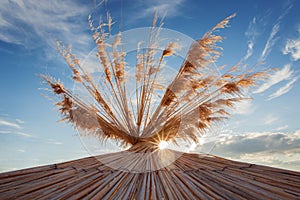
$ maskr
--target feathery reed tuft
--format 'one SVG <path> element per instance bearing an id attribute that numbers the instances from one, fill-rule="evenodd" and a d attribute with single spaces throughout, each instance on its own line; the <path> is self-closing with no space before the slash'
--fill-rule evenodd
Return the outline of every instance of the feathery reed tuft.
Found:
<path id="1" fill-rule="evenodd" d="M 187 53 L 186 58 L 181 65 L 175 77 L 168 85 L 164 86 L 159 82 L 159 74 L 165 63 L 167 57 L 172 58 L 180 47 L 177 42 L 168 43 L 162 52 L 157 51 L 159 34 L 162 24 L 157 24 L 157 15 L 154 16 L 150 30 L 147 47 L 142 49 L 142 42 L 137 45 L 134 80 L 125 78 L 130 76 L 126 60 L 126 53 L 123 48 L 122 33 L 118 33 L 112 41 L 111 28 L 113 24 L 111 16 L 107 13 L 106 22 L 101 22 L 96 26 L 90 15 L 88 21 L 97 50 L 97 57 L 101 65 L 104 76 L 99 78 L 101 82 L 97 83 L 82 65 L 79 59 L 72 53 L 71 49 L 64 46 L 61 41 L 56 43 L 58 51 L 66 61 L 72 72 L 72 79 L 82 86 L 94 100 L 93 104 L 86 102 L 82 98 L 66 88 L 59 82 L 47 76 L 41 76 L 50 86 L 55 94 L 62 98 L 56 105 L 64 120 L 73 124 L 76 128 L 84 130 L 86 134 L 94 136 L 101 140 L 111 139 L 133 145 L 140 143 L 156 144 L 159 139 L 175 143 L 180 140 L 197 142 L 209 128 L 219 122 L 227 119 L 236 102 L 247 100 L 244 96 L 244 92 L 249 89 L 268 76 L 269 70 L 254 72 L 240 72 L 240 63 L 230 68 L 222 74 L 212 72 L 212 68 L 223 50 L 216 44 L 224 39 L 220 36 L 215 34 L 216 30 L 224 28 L 235 15 L 231 15 L 220 22 L 191 45 Z M 133 97 L 128 94 L 128 81 L 136 82 Z M 163 91 L 159 104 L 153 98 L 156 91 Z M 219 70 L 225 67 L 220 65 Z"/>

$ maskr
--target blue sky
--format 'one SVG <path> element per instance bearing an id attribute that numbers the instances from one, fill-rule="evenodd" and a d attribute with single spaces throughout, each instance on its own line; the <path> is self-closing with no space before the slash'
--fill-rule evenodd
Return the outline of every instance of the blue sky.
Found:
<path id="1" fill-rule="evenodd" d="M 300 16 L 297 11 L 300 7 L 300 1 L 234 0 L 229 1 L 219 0 L 202 1 L 192 0 L 173 0 L 151 1 L 134 0 L 130 1 L 108 0 L 107 5 L 116 24 L 113 30 L 117 33 L 121 21 L 123 31 L 150 25 L 154 10 L 157 10 L 159 15 L 166 15 L 163 27 L 183 33 L 195 39 L 199 38 L 214 25 L 234 12 L 238 15 L 230 21 L 230 27 L 219 32 L 225 39 L 221 45 L 224 50 L 220 63 L 231 65 L 241 61 L 251 66 L 258 62 L 265 62 L 265 66 L 278 68 L 265 83 L 258 87 L 250 94 L 255 100 L 239 104 L 232 118 L 224 124 L 217 140 L 211 153 L 233 159 L 296 170 L 300 171 L 300 122 L 299 118 L 300 106 L 299 102 L 300 96 Z M 91 13 L 95 15 L 106 10 L 102 7 L 98 9 L 99 1 L 63 1 L 5 0 L 0 2 L 0 89 L 1 93 L 0 104 L 0 172 L 69 160 L 90 155 L 86 150 L 70 125 L 56 122 L 60 119 L 52 103 L 42 95 L 47 86 L 42 84 L 38 74 L 50 74 L 61 79 L 66 83 L 70 83 L 69 70 L 56 50 L 54 42 L 56 38 L 72 45 L 74 52 L 83 59 L 94 47 L 87 23 L 87 16 Z M 204 151 L 203 147 L 197 146 L 192 149 L 197 152 Z M 122 12 L 122 21 L 119 20 Z"/>

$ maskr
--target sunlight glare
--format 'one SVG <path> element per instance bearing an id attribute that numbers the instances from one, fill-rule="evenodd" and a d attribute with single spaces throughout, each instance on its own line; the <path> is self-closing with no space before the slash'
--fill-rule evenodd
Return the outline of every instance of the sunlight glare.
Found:
<path id="1" fill-rule="evenodd" d="M 161 141 L 160 141 L 159 145 L 158 145 L 160 150 L 162 150 L 166 148 L 167 148 L 168 144 L 168 142 L 164 140 L 163 140 Z"/>

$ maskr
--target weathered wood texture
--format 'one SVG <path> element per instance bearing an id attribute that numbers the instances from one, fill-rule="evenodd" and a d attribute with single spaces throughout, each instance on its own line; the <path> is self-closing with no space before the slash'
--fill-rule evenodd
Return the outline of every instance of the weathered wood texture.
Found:
<path id="1" fill-rule="evenodd" d="M 109 154 L 96 157 L 89 157 L 72 161 L 27 169 L 9 172 L 0 174 L 0 200 L 9 199 L 300 199 L 300 172 L 297 172 L 269 167 L 234 161 L 210 155 L 182 153 L 168 150 L 154 152 L 161 157 L 151 156 L 146 160 L 137 154 L 124 154 L 124 152 Z M 161 161 L 156 160 L 168 159 L 175 156 L 175 161 L 167 164 L 167 166 L 157 166 Z M 129 156 L 133 155 L 134 159 Z"/>

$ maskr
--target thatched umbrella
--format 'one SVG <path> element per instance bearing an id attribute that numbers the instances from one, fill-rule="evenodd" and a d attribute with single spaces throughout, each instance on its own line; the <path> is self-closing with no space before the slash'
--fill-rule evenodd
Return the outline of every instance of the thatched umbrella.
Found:
<path id="1" fill-rule="evenodd" d="M 90 157 L 62 163 L 27 169 L 4 173 L 0 174 L 0 199 L 116 199 L 300 199 L 300 173 L 286 170 L 263 166 L 234 161 L 210 155 L 206 155 L 186 153 L 182 154 L 176 161 L 167 166 L 160 169 L 140 172 L 143 167 L 147 167 L 142 160 L 134 159 L 138 162 L 135 167 L 136 171 L 129 171 L 121 165 L 128 163 L 126 152 L 121 152 L 101 156 L 105 158 Z M 114 162 L 119 163 L 120 169 L 111 168 L 99 161 L 99 159 L 108 159 Z M 179 153 L 169 150 L 162 150 L 167 154 L 175 154 Z M 156 163 L 158 160 L 150 161 Z"/>
<path id="2" fill-rule="evenodd" d="M 0 174 L 0 199 L 20 198 L 25 199 L 80 199 L 199 199 L 293 199 L 300 198 L 300 173 L 228 160 L 210 155 L 194 154 L 159 148 L 159 143 L 166 142 L 176 144 L 197 144 L 201 138 L 210 128 L 228 117 L 230 110 L 236 102 L 245 100 L 244 92 L 267 76 L 269 69 L 256 71 L 252 70 L 240 73 L 238 64 L 220 73 L 223 67 L 214 65 L 221 52 L 216 43 L 222 40 L 221 36 L 213 35 L 216 29 L 224 28 L 233 15 L 221 21 L 201 38 L 191 44 L 182 63 L 173 79 L 167 85 L 162 78 L 161 73 L 165 67 L 165 58 L 176 54 L 176 50 L 180 47 L 177 40 L 170 42 L 159 52 L 159 34 L 162 29 L 160 25 L 156 27 L 158 17 L 154 17 L 146 46 L 138 44 L 136 50 L 136 62 L 133 71 L 128 70 L 129 66 L 125 59 L 126 53 L 121 32 L 112 38 L 110 34 L 112 21 L 108 13 L 106 22 L 94 27 L 94 23 L 89 17 L 89 24 L 97 47 L 96 54 L 100 62 L 102 74 L 97 73 L 96 80 L 69 48 L 58 42 L 58 50 L 71 68 L 74 81 L 83 87 L 76 90 L 69 90 L 53 78 L 42 76 L 61 100 L 57 105 L 63 118 L 74 125 L 82 135 L 92 136 L 102 141 L 111 140 L 127 147 L 128 150 L 57 164 Z M 89 99 L 75 93 L 85 91 Z"/>
<path id="3" fill-rule="evenodd" d="M 131 166 L 128 166 L 128 152 L 123 152 L 104 155 L 97 157 L 89 157 L 62 163 L 27 169 L 4 173 L 0 174 L 0 199 L 300 199 L 300 173 L 281 169 L 233 161 L 210 155 L 206 155 L 186 153 L 182 154 L 171 150 L 163 150 L 165 155 L 180 154 L 180 157 L 169 165 L 158 170 L 143 171 L 142 169 L 148 166 L 136 153 L 137 157 L 131 156 Z M 108 166 L 104 163 L 99 162 L 103 159 L 109 160 L 120 168 L 116 169 Z M 148 162 L 158 163 L 157 158 Z M 155 154 L 160 154 L 157 150 Z M 155 157 L 160 155 L 152 155 Z"/>

